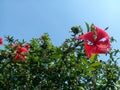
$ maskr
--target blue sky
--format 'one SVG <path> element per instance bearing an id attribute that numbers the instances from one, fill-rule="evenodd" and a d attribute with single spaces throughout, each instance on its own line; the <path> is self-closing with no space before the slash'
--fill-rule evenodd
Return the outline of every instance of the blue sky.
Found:
<path id="1" fill-rule="evenodd" d="M 62 44 L 65 39 L 70 37 L 70 35 L 69 31 L 72 26 L 81 25 L 85 30 L 85 25 L 84 23 L 85 21 L 89 23 L 89 24 L 94 23 L 95 25 L 104 29 L 105 27 L 109 26 L 109 29 L 106 31 L 108 32 L 110 36 L 114 36 L 117 40 L 118 42 L 114 44 L 115 47 L 119 47 L 120 49 L 119 41 L 120 43 L 119 37 L 120 37 L 119 33 L 120 27 L 119 25 L 120 21 L 120 0 L 0 0 L 0 37 L 4 37 L 6 35 L 14 36 L 16 39 L 20 39 L 20 40 L 24 39 L 27 41 L 31 40 L 31 38 L 37 38 L 41 36 L 44 32 L 47 32 L 52 40 L 53 44 L 57 45 L 58 46 Z"/>

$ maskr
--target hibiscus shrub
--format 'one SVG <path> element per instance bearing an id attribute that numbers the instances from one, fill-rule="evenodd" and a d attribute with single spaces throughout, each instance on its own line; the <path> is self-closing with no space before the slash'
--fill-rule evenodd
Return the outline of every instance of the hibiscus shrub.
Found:
<path id="1" fill-rule="evenodd" d="M 9 36 L 5 38 L 8 43 L 4 45 L 4 49 L 0 49 L 0 90 L 116 90 L 120 89 L 120 82 L 119 78 L 120 74 L 120 69 L 117 62 L 120 58 L 119 57 L 119 49 L 115 49 L 110 45 L 110 41 L 112 42 L 116 41 L 112 37 L 110 38 L 106 31 L 103 30 L 93 25 L 89 26 L 86 22 L 87 30 L 88 32 L 84 34 L 82 28 L 79 26 L 75 26 L 71 28 L 71 36 L 70 38 L 65 40 L 61 46 L 57 46 L 53 45 L 50 39 L 48 34 L 46 34 L 46 33 L 39 38 L 34 38 L 28 42 L 16 40 L 14 40 L 14 38 Z M 0 44 L 4 43 L 0 37 Z M 100 54 L 104 54 L 103 58 L 102 59 Z"/>

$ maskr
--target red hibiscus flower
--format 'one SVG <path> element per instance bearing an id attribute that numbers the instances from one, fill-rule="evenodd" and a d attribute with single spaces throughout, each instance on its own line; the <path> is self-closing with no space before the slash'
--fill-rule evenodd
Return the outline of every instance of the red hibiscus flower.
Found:
<path id="1" fill-rule="evenodd" d="M 12 46 L 17 48 L 16 53 L 16 55 L 14 59 L 17 60 L 21 60 L 19 59 L 25 60 L 25 53 L 29 52 L 28 51 L 28 49 L 24 47 L 19 46 L 21 45 L 13 44 L 14 45 Z"/>
<path id="2" fill-rule="evenodd" d="M 92 54 L 103 54 L 109 51 L 110 49 L 110 38 L 108 34 L 103 30 L 93 25 L 92 28 L 96 29 L 93 31 L 87 32 L 87 33 L 82 35 L 77 38 L 77 39 L 81 40 L 85 40 L 84 41 L 85 50 L 87 57 L 91 57 Z"/>
<path id="3" fill-rule="evenodd" d="M 2 38 L 0 38 L 0 45 L 2 45 L 3 41 L 2 43 Z"/>

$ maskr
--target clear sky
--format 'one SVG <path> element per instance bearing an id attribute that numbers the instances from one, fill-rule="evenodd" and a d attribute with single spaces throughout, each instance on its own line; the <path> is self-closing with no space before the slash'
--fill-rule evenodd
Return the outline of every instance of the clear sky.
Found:
<path id="1" fill-rule="evenodd" d="M 61 45 L 62 43 L 65 39 L 70 37 L 70 35 L 69 31 L 72 26 L 80 25 L 85 28 L 85 24 L 84 23 L 85 21 L 89 23 L 89 24 L 94 23 L 95 25 L 104 29 L 105 27 L 109 26 L 109 29 L 106 31 L 111 35 L 109 36 L 114 36 L 117 40 L 118 42 L 114 44 L 115 47 L 119 47 L 120 50 L 120 38 L 120 30 L 120 0 L 0 0 L 0 37 L 4 37 L 6 35 L 14 36 L 16 39 L 20 39 L 20 40 L 24 39 L 27 41 L 31 40 L 31 38 L 37 38 L 41 36 L 44 32 L 47 32 L 55 45 Z"/>

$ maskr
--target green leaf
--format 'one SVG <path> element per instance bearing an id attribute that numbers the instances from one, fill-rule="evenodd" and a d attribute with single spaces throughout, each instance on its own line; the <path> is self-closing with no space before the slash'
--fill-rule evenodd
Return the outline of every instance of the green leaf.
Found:
<path id="1" fill-rule="evenodd" d="M 93 74 L 89 72 L 87 72 L 87 75 L 91 77 L 93 77 Z"/>
<path id="2" fill-rule="evenodd" d="M 96 62 L 90 65 L 91 67 L 95 67 L 101 65 L 101 62 Z"/>
<path id="3" fill-rule="evenodd" d="M 83 59 L 80 60 L 84 63 L 82 64 L 88 65 L 89 65 L 89 64 L 86 59 L 81 58 Z"/>
<path id="4" fill-rule="evenodd" d="M 107 27 L 103 30 L 106 30 L 110 27 Z"/>
<path id="5" fill-rule="evenodd" d="M 86 69 L 88 70 L 86 71 L 95 71 L 96 69 L 92 67 L 90 67 Z"/>
<path id="6" fill-rule="evenodd" d="M 89 24 L 86 22 L 85 23 L 87 28 L 87 32 L 91 31 L 90 30 Z"/>
<path id="7" fill-rule="evenodd" d="M 90 63 L 94 62 L 97 58 L 97 56 L 98 55 L 94 54 L 90 57 Z"/>

